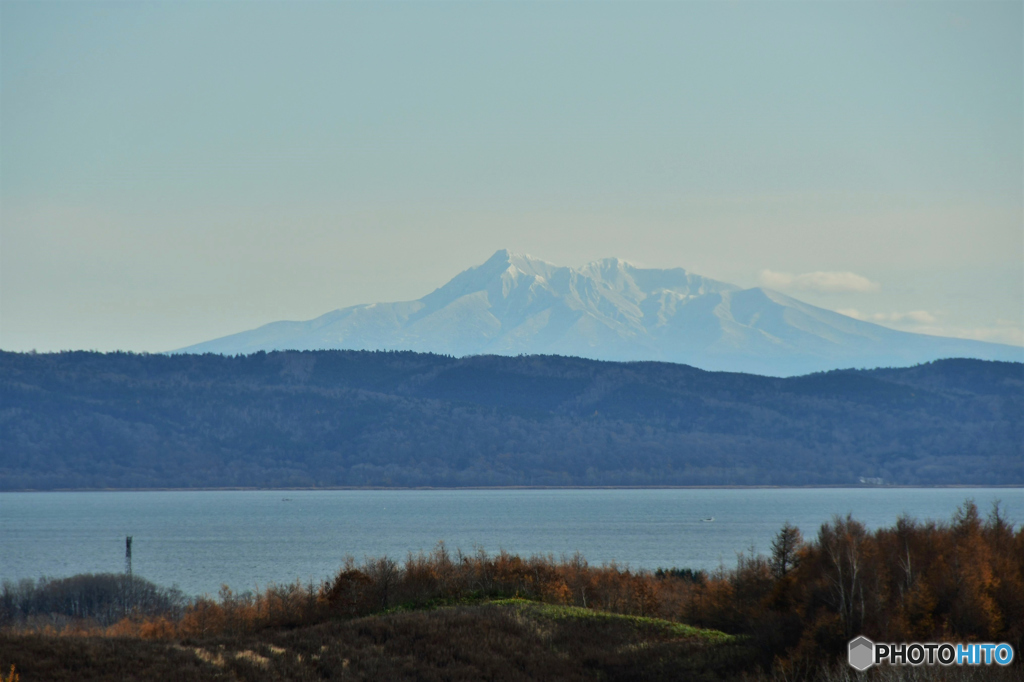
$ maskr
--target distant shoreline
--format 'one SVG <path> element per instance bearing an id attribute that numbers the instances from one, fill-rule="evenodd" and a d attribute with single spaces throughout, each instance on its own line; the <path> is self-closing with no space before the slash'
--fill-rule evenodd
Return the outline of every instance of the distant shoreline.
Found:
<path id="1" fill-rule="evenodd" d="M 784 490 L 817 489 L 966 489 L 971 488 L 994 489 L 1023 489 L 1024 485 L 1016 484 L 987 485 L 981 484 L 903 485 L 865 485 L 835 484 L 829 485 L 787 486 L 761 485 L 673 486 L 669 485 L 657 486 L 479 486 L 437 487 L 427 486 L 405 487 L 367 486 L 360 487 L 348 486 L 314 487 L 197 487 L 193 488 L 171 487 L 137 488 L 80 488 L 0 490 L 0 494 L 13 493 L 119 492 L 201 492 L 234 491 L 242 492 L 265 491 L 295 492 L 308 491 L 450 491 L 473 490 L 728 490 L 732 489 L 741 490 L 773 489 Z"/>

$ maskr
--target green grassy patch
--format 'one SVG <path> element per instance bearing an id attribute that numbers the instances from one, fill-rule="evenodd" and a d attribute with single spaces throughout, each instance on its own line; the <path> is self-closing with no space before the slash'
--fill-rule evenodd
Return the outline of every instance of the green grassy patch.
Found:
<path id="1" fill-rule="evenodd" d="M 573 606 L 555 605 L 518 598 L 494 600 L 488 603 L 501 606 L 511 606 L 518 609 L 526 610 L 535 615 L 556 620 L 564 619 L 605 620 L 610 622 L 627 623 L 639 629 L 655 630 L 677 637 L 698 639 L 712 643 L 738 643 L 738 637 L 716 630 L 700 628 L 682 623 L 649 617 L 626 615 Z"/>

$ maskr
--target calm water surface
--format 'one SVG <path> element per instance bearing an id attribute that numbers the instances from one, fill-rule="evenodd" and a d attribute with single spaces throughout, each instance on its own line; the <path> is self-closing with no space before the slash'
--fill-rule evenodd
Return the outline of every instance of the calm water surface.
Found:
<path id="1" fill-rule="evenodd" d="M 591 564 L 615 561 L 635 568 L 686 567 L 709 569 L 734 565 L 736 553 L 751 548 L 766 553 L 772 537 L 787 519 L 810 537 L 831 515 L 851 513 L 872 528 L 892 524 L 900 513 L 945 521 L 966 498 L 973 498 L 985 514 L 998 498 L 1013 521 L 1024 522 L 1024 489 L 957 489 L 512 490 L 358 491 L 246 491 L 31 493 L 0 493 L 0 579 L 123 571 L 124 536 L 133 535 L 133 565 L 135 573 L 164 586 L 176 585 L 188 594 L 216 593 L 222 583 L 238 591 L 276 583 L 325 579 L 333 573 L 347 555 L 405 557 L 408 552 L 429 551 L 439 539 L 468 553 L 480 547 L 491 553 L 504 549 L 521 554 L 570 554 L 579 550 Z"/>

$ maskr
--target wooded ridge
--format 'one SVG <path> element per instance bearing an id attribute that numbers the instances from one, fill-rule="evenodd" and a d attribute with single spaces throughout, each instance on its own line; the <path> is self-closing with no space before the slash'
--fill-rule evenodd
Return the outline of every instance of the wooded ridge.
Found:
<path id="1" fill-rule="evenodd" d="M 411 352 L 288 351 L 237 356 L 70 352 L 46 354 L 0 352 L 0 488 L 8 490 L 62 488 L 577 485 L 843 485 L 876 478 L 887 484 L 1024 484 L 1024 364 L 954 359 L 907 368 L 834 371 L 784 379 L 745 374 L 703 371 L 684 365 L 651 362 L 617 363 L 556 356 L 480 356 L 460 358 Z"/>

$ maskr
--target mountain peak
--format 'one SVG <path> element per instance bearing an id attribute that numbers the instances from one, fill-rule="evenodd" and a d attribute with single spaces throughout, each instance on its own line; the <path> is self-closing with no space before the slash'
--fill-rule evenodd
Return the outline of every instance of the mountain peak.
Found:
<path id="1" fill-rule="evenodd" d="M 498 250 L 489 258 L 483 263 L 481 267 L 494 263 L 509 263 L 511 260 L 519 255 L 511 250 L 503 248 Z"/>
<path id="2" fill-rule="evenodd" d="M 503 272 L 511 268 L 529 274 L 537 274 L 541 272 L 547 272 L 557 267 L 551 263 L 527 254 L 513 251 L 508 249 L 499 249 L 489 259 L 479 266 L 469 270 L 478 270 L 493 274 Z"/>
<path id="3" fill-rule="evenodd" d="M 540 262 L 545 263 L 548 262 L 525 253 L 518 252 L 503 248 L 495 252 L 485 263 L 498 262 L 514 263 L 516 261 Z"/>
<path id="4" fill-rule="evenodd" d="M 186 352 L 249 353 L 261 350 L 308 349 L 399 349 L 459 355 L 555 354 L 609 360 L 654 360 L 689 364 L 706 369 L 752 372 L 779 376 L 847 367 L 901 366 L 949 356 L 1021 361 L 1024 349 L 980 342 L 924 336 L 900 332 L 818 308 L 770 290 L 747 289 L 693 274 L 681 268 L 665 269 L 641 268 L 617 257 L 596 260 L 576 270 L 507 249 L 499 249 L 483 264 L 467 269 L 431 293 L 415 301 L 352 306 L 305 322 L 281 322 L 182 349 Z"/>
<path id="5" fill-rule="evenodd" d="M 633 263 L 616 257 L 609 257 L 589 262 L 580 269 L 582 271 L 597 271 L 602 272 L 624 270 L 636 270 L 637 268 Z"/>
<path id="6" fill-rule="evenodd" d="M 510 279 L 514 282 L 520 282 L 520 276 L 526 276 L 521 282 L 532 282 L 536 280 L 548 280 L 556 271 L 569 271 L 569 268 L 560 267 L 544 260 L 522 253 L 515 252 L 507 249 L 500 249 L 483 264 L 465 272 L 472 273 L 477 286 L 484 288 L 488 286 L 487 282 L 499 279 L 506 280 Z M 502 286 L 506 293 L 509 287 L 509 282 Z"/>
<path id="7" fill-rule="evenodd" d="M 610 267 L 636 267 L 633 263 L 627 260 L 616 257 L 606 257 L 592 262 L 591 264 L 598 264 Z"/>

